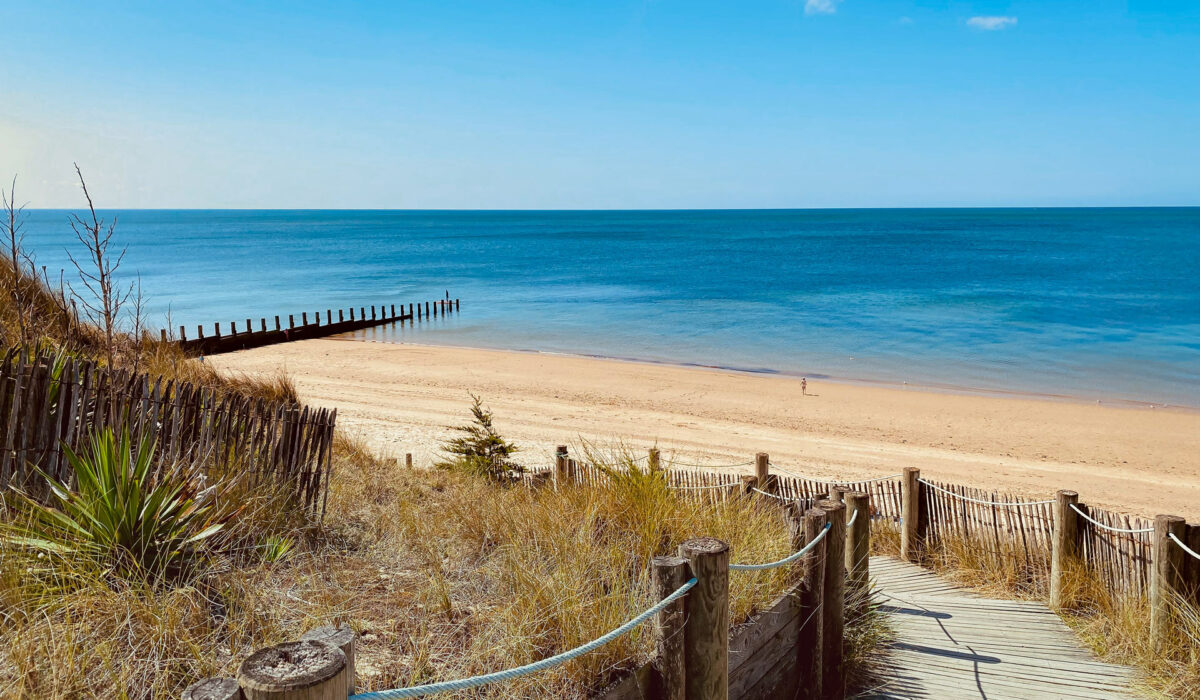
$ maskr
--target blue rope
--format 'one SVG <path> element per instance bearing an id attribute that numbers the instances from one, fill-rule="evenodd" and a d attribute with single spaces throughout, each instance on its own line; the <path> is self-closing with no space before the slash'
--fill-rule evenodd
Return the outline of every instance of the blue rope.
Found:
<path id="1" fill-rule="evenodd" d="M 440 692 L 469 689 L 495 682 L 509 680 L 553 667 L 589 652 L 606 644 L 629 632 L 683 596 L 697 584 L 697 578 L 692 578 L 677 590 L 649 609 L 599 638 L 576 648 L 542 660 L 511 669 L 465 679 L 449 681 L 405 688 L 362 693 L 350 696 L 349 700 L 389 700 L 399 698 L 414 698 Z"/>
<path id="2" fill-rule="evenodd" d="M 730 564 L 729 568 L 732 570 L 743 571 L 753 571 L 771 569 L 791 563 L 795 561 L 808 552 L 825 537 L 831 526 L 828 522 L 820 533 L 810 542 L 801 549 L 793 554 L 783 559 L 773 562 L 762 564 Z"/>

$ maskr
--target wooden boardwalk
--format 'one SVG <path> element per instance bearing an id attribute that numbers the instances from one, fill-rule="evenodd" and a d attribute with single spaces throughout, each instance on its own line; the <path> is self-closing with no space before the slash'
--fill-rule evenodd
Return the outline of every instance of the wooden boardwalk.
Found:
<path id="1" fill-rule="evenodd" d="M 1129 685 L 1133 672 L 1129 668 L 1100 662 L 1082 646 L 1068 627 L 1041 602 L 988 599 L 952 585 L 926 569 L 891 558 L 871 557 L 871 573 L 897 635 L 888 652 L 889 661 L 877 688 L 859 697 L 877 699 L 920 698 L 998 700 L 1002 698 L 1040 699 L 1047 698 L 1110 699 L 1136 697 Z"/>

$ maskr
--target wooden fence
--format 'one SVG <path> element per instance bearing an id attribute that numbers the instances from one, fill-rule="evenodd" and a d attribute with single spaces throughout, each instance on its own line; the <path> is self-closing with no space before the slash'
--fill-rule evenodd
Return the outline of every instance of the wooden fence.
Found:
<path id="1" fill-rule="evenodd" d="M 206 336 L 203 325 L 197 325 L 197 337 L 188 340 L 185 326 L 179 326 L 178 342 L 186 352 L 200 354 L 216 354 L 286 342 L 330 336 L 390 323 L 426 319 L 459 311 L 459 300 L 443 299 L 414 304 L 410 303 L 406 311 L 404 305 L 361 306 L 357 308 L 338 309 L 336 322 L 332 309 L 326 309 L 324 324 L 321 311 L 314 311 L 310 319 L 308 312 L 301 312 L 299 325 L 294 314 L 288 315 L 286 327 L 279 316 L 274 316 L 273 326 L 269 330 L 267 318 L 260 318 L 259 329 L 255 331 L 252 319 L 246 317 L 240 333 L 237 321 L 231 321 L 225 334 L 220 322 L 213 323 L 213 334 Z M 162 340 L 167 341 L 167 330 L 162 330 Z"/>
<path id="2" fill-rule="evenodd" d="M 78 452 L 94 431 L 108 427 L 118 430 L 128 429 L 135 440 L 149 438 L 157 442 L 156 459 L 162 466 L 198 461 L 213 469 L 235 470 L 249 476 L 252 486 L 267 483 L 287 488 L 310 513 L 323 512 L 330 465 L 336 410 L 319 409 L 235 396 L 219 397 L 210 389 L 158 379 L 124 370 L 108 371 L 91 361 L 42 353 L 34 357 L 13 348 L 0 363 L 0 434 L 0 490 L 13 485 L 38 493 L 45 483 L 33 467 L 59 480 L 69 480 L 69 466 L 62 447 Z"/>

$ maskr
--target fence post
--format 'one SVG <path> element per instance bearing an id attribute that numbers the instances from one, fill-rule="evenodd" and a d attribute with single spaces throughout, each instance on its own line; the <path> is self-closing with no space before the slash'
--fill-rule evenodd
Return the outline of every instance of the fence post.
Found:
<path id="1" fill-rule="evenodd" d="M 414 305 L 411 303 L 409 303 L 408 308 L 408 315 L 410 319 L 414 317 Z"/>
<path id="2" fill-rule="evenodd" d="M 396 317 L 395 306 L 396 305 L 392 304 L 390 306 L 390 317 L 394 319 Z"/>
<path id="3" fill-rule="evenodd" d="M 288 325 L 289 330 L 295 328 L 294 321 L 294 315 L 290 314 L 289 313 L 288 319 L 289 317 L 289 327 Z"/>
<path id="4" fill-rule="evenodd" d="M 179 340 L 182 342 L 186 342 L 187 339 L 185 327 L 182 325 L 178 328 L 180 328 L 180 336 Z"/>
<path id="5" fill-rule="evenodd" d="M 655 472 L 661 470 L 661 463 L 660 452 L 658 448 L 649 448 L 648 453 L 648 468 L 650 472 Z"/>
<path id="6" fill-rule="evenodd" d="M 267 325 L 265 317 L 261 317 L 263 318 L 260 318 L 261 328 L 261 332 L 266 332 L 267 330 Z"/>
<path id="7" fill-rule="evenodd" d="M 355 687 L 355 651 L 356 633 L 346 622 L 336 625 L 330 625 L 318 627 L 301 636 L 301 641 L 321 641 L 336 647 L 346 656 L 347 673 L 346 681 L 348 693 L 353 694 Z"/>
<path id="8" fill-rule="evenodd" d="M 220 322 L 214 322 L 214 335 L 217 339 L 221 337 L 220 328 Z"/>
<path id="9" fill-rule="evenodd" d="M 182 693 L 181 700 L 242 700 L 243 696 L 236 679 L 228 678 L 206 678 L 191 685 Z"/>
<path id="10" fill-rule="evenodd" d="M 203 326 L 198 324 L 197 328 L 198 334 L 198 338 L 202 340 L 203 340 L 205 336 L 204 335 Z"/>
<path id="11" fill-rule="evenodd" d="M 413 467 L 413 457 L 411 453 L 406 453 L 405 458 L 405 464 L 406 468 L 411 470 Z"/>
<path id="12" fill-rule="evenodd" d="M 1169 539 L 1168 535 L 1173 534 L 1182 541 L 1187 542 L 1187 526 L 1184 518 L 1170 515 L 1157 515 L 1154 522 L 1152 570 L 1150 597 L 1151 610 L 1150 629 L 1152 648 L 1160 650 L 1170 638 L 1172 609 L 1174 605 L 1173 597 L 1179 592 L 1185 553 L 1177 544 Z"/>
<path id="13" fill-rule="evenodd" d="M 349 668 L 346 655 L 335 646 L 321 641 L 303 640 L 278 645 L 257 651 L 240 665 L 238 679 L 245 700 L 328 700 L 347 697 L 349 693 Z"/>
<path id="14" fill-rule="evenodd" d="M 679 546 L 679 555 L 689 562 L 692 575 L 699 581 L 685 598 L 687 615 L 684 627 L 684 654 L 686 671 L 686 700 L 728 700 L 729 642 L 728 630 L 729 620 L 728 596 L 729 548 L 726 543 L 714 538 L 705 537 L 688 540 Z"/>
<path id="15" fill-rule="evenodd" d="M 800 594 L 801 614 L 805 621 L 799 632 L 797 646 L 799 658 L 798 670 L 799 698 L 822 699 L 822 650 L 823 642 L 821 610 L 824 596 L 825 564 L 827 557 L 825 541 L 817 544 L 806 557 L 805 570 Z M 803 514 L 801 547 L 812 541 L 824 530 L 827 521 L 826 512 L 819 508 L 810 508 Z"/>
<path id="16" fill-rule="evenodd" d="M 653 696 L 662 700 L 685 700 L 686 669 L 684 651 L 686 608 L 686 596 L 670 605 L 657 615 L 654 629 L 656 651 L 652 666 L 658 673 L 657 682 L 659 686 Z M 690 574 L 688 560 L 679 557 L 659 556 L 652 559 L 652 574 L 656 597 L 660 600 L 665 599 L 688 581 Z"/>
<path id="17" fill-rule="evenodd" d="M 456 312 L 459 311 L 459 301 L 457 298 L 454 300 L 455 306 L 455 310 Z"/>
<path id="18" fill-rule="evenodd" d="M 275 324 L 275 331 L 277 332 L 281 330 L 281 325 L 280 318 L 277 314 L 274 318 Z"/>
<path id="19" fill-rule="evenodd" d="M 332 317 L 332 313 L 331 309 L 327 309 L 327 325 L 331 325 L 333 324 Z"/>
<path id="20" fill-rule="evenodd" d="M 566 445 L 559 445 L 556 447 L 555 460 L 554 482 L 556 490 L 564 488 L 567 482 L 568 473 L 568 449 Z"/>
<path id="21" fill-rule="evenodd" d="M 1070 506 L 1078 503 L 1078 492 L 1060 489 L 1056 494 L 1055 502 L 1053 506 L 1053 534 L 1051 558 L 1050 597 L 1050 608 L 1059 609 L 1070 603 L 1064 596 L 1064 582 L 1071 564 L 1078 556 L 1081 534 L 1078 515 Z"/>
<path id="22" fill-rule="evenodd" d="M 757 488 L 765 492 L 774 494 L 776 491 L 776 480 L 770 473 L 769 466 L 770 462 L 768 453 L 760 452 L 755 455 L 755 472 Z"/>
<path id="23" fill-rule="evenodd" d="M 822 688 L 826 697 L 841 698 L 844 694 L 843 651 L 844 624 L 846 519 L 846 504 L 829 500 L 817 501 L 817 507 L 825 511 L 829 530 L 825 540 L 826 553 L 822 611 Z"/>
<path id="24" fill-rule="evenodd" d="M 845 566 L 848 573 L 848 582 L 852 591 L 860 594 L 866 591 L 869 583 L 870 533 L 871 526 L 870 509 L 870 499 L 868 494 L 856 491 L 846 491 L 843 498 L 847 508 L 847 522 L 853 517 L 853 525 L 848 525 L 845 547 Z"/>
<path id="25" fill-rule="evenodd" d="M 921 543 L 919 537 L 920 507 L 920 469 L 912 467 L 906 467 L 903 471 L 901 487 L 902 504 L 901 513 L 901 558 L 911 562 L 918 562 L 921 555 Z"/>
<path id="26" fill-rule="evenodd" d="M 246 320 L 246 331 L 248 334 L 253 332 L 252 324 L 252 320 L 248 317 Z"/>

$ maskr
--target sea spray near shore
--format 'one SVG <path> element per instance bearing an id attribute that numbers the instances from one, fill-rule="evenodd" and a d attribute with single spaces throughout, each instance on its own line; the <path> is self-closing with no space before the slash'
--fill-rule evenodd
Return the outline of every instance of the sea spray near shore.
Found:
<path id="1" fill-rule="evenodd" d="M 376 339 L 557 352 L 886 381 L 1200 405 L 1200 209 L 973 209 L 965 210 L 870 210 L 615 212 L 119 211 L 118 237 L 130 247 L 127 271 L 139 270 L 158 319 L 170 309 L 174 326 L 417 298 L 439 299 L 447 290 L 464 301 L 463 313 L 412 329 L 379 329 Z M 63 211 L 35 211 L 30 213 L 28 241 L 52 274 L 66 263 L 62 248 L 71 245 Z"/>

